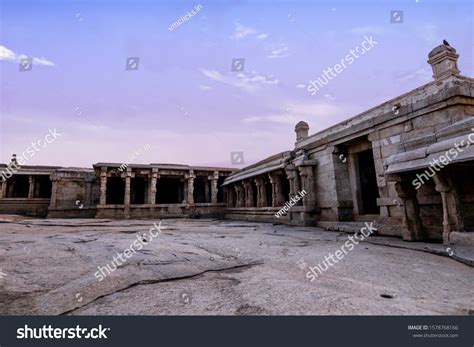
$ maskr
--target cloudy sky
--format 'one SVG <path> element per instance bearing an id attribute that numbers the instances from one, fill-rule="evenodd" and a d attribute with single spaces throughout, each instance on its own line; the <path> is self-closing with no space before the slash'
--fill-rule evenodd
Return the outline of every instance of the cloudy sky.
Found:
<path id="1" fill-rule="evenodd" d="M 133 153 L 148 144 L 152 148 L 135 156 L 134 163 L 162 162 L 232 167 L 230 152 L 243 152 L 245 166 L 281 151 L 292 149 L 295 140 L 294 125 L 302 119 L 310 124 L 310 133 L 314 133 L 432 80 L 430 67 L 426 62 L 428 52 L 446 38 L 460 55 L 459 68 L 464 75 L 473 77 L 473 2 L 468 0 L 346 1 L 278 1 L 198 0 L 194 1 L 96 0 L 0 0 L 0 162 L 8 163 L 12 154 L 24 152 L 31 142 L 42 138 L 53 128 L 62 136 L 28 160 L 28 164 L 90 167 L 95 162 L 128 162 Z M 306 90 L 309 80 L 319 77 L 324 69 L 337 63 L 364 40 L 366 34 L 378 43 L 373 49 L 356 60 L 313 96 Z M 201 9 L 170 31 L 170 26 L 197 6 Z M 231 71 L 232 59 L 244 58 L 243 71 Z M 138 69 L 127 70 L 127 58 L 139 58 L 137 62 Z M 20 63 L 32 62 L 31 70 L 20 71 Z M 391 11 L 404 11 L 396 18 L 391 17 Z"/>

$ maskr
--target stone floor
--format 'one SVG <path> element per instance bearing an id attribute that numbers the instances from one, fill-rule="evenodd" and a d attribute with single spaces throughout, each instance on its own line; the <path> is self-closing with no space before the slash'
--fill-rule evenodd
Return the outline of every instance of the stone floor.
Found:
<path id="1" fill-rule="evenodd" d="M 153 220 L 24 219 L 3 217 L 0 222 L 0 314 L 145 315 L 373 315 L 468 315 L 474 310 L 474 268 L 450 258 L 428 253 L 422 249 L 408 249 L 390 246 L 390 240 L 399 241 L 395 239 L 377 237 L 377 244 L 366 242 L 359 244 L 341 260 L 313 282 L 305 278 L 306 267 L 321 262 L 325 256 L 336 251 L 347 240 L 348 234 L 320 229 L 235 221 L 167 219 L 162 222 L 163 230 L 156 239 L 149 241 L 145 247 L 101 282 L 94 275 L 98 266 L 109 264 L 118 252 L 122 252 L 136 240 L 136 235 L 146 233 L 153 225 Z"/>

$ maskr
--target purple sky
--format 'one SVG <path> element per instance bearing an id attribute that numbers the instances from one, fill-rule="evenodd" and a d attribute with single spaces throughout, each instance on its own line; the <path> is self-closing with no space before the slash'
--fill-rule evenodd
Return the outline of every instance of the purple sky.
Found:
<path id="1" fill-rule="evenodd" d="M 391 1 L 178 1 L 84 1 L 0 0 L 0 163 L 8 163 L 12 153 L 20 154 L 34 141 L 43 138 L 51 128 L 62 134 L 55 142 L 37 152 L 26 164 L 91 167 L 94 162 L 127 162 L 134 152 L 149 144 L 151 149 L 138 155 L 133 163 L 161 162 L 233 167 L 230 161 L 230 152 L 243 151 L 245 166 L 281 151 L 292 149 L 295 141 L 294 126 L 300 119 L 309 122 L 311 134 L 317 132 L 432 80 L 430 67 L 425 61 L 430 50 L 447 38 L 460 55 L 459 66 L 462 74 L 473 77 L 473 1 L 437 1 L 429 0 Z M 379 43 L 369 52 L 357 59 L 312 97 L 306 89 L 309 80 L 319 77 L 324 69 L 337 63 L 364 40 L 366 34 Z M 195 15 L 172 30 L 168 27 L 199 4 L 203 7 Z M 245 58 L 244 72 L 231 72 L 232 58 Z M 26 56 L 33 59 L 32 71 L 19 71 L 19 61 Z M 391 10 L 403 10 L 403 23 L 390 23 Z M 125 70 L 128 57 L 139 57 L 138 70 Z"/>

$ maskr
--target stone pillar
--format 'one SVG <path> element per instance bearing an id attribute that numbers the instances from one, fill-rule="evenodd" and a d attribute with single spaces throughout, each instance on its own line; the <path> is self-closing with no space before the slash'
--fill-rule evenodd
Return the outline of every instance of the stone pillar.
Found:
<path id="1" fill-rule="evenodd" d="M 242 184 L 242 182 L 238 182 L 235 184 L 236 198 L 236 207 L 245 207 L 245 197 L 244 188 Z"/>
<path id="2" fill-rule="evenodd" d="M 301 190 L 303 190 L 307 193 L 303 197 L 303 206 L 311 206 L 315 204 L 315 195 L 314 172 L 314 166 L 310 165 L 302 165 L 298 167 L 299 172 L 301 179 Z"/>
<path id="3" fill-rule="evenodd" d="M 298 172 L 295 166 L 293 165 L 288 165 L 285 169 L 286 174 L 289 181 L 290 189 L 290 198 L 296 196 L 300 190 L 300 184 Z"/>
<path id="4" fill-rule="evenodd" d="M 439 172 L 432 177 L 436 185 L 435 190 L 441 194 L 443 213 L 443 243 L 448 244 L 450 243 L 450 233 L 454 231 L 464 231 L 464 225 L 461 210 L 461 206 L 459 197 L 453 184 L 447 180 L 442 173 Z"/>
<path id="5" fill-rule="evenodd" d="M 267 204 L 266 200 L 266 196 L 264 184 L 264 181 L 262 177 L 258 177 L 254 178 L 256 186 L 257 186 L 257 207 L 265 207 Z"/>
<path id="6" fill-rule="evenodd" d="M 233 185 L 235 186 L 233 187 L 235 192 L 235 207 L 240 207 L 239 190 L 238 186 L 237 185 Z"/>
<path id="7" fill-rule="evenodd" d="M 216 204 L 217 202 L 218 184 L 219 173 L 216 169 L 216 172 L 215 170 L 211 179 L 211 203 Z"/>
<path id="8" fill-rule="evenodd" d="M 156 203 L 156 196 L 157 188 L 156 188 L 158 176 L 158 170 L 157 168 L 153 168 L 151 172 L 149 190 L 148 200 L 148 204 L 153 205 L 157 204 Z"/>
<path id="9" fill-rule="evenodd" d="M 29 178 L 29 186 L 28 199 L 32 199 L 34 196 L 34 186 L 35 180 L 34 176 L 30 175 Z"/>
<path id="10" fill-rule="evenodd" d="M 194 204 L 194 179 L 195 177 L 194 170 L 189 170 L 187 177 L 188 184 L 187 185 L 187 203 L 190 204 Z"/>
<path id="11" fill-rule="evenodd" d="M 395 184 L 395 188 L 399 197 L 403 203 L 402 207 L 404 230 L 402 230 L 402 234 L 403 240 L 410 241 L 417 241 L 425 239 L 425 236 L 422 221 L 421 221 L 419 204 L 417 198 L 417 191 L 411 182 L 407 181 L 400 181 Z"/>
<path id="12" fill-rule="evenodd" d="M 50 206 L 51 208 L 55 208 L 56 207 L 57 197 L 57 192 L 58 178 L 52 175 L 51 174 L 50 179 L 52 183 L 51 195 L 50 202 Z"/>
<path id="13" fill-rule="evenodd" d="M 1 181 L 0 184 L 0 199 L 1 199 L 5 198 L 6 194 L 6 190 L 7 182 L 5 179 L 5 181 Z"/>
<path id="14" fill-rule="evenodd" d="M 127 167 L 125 177 L 125 185 L 124 200 L 124 204 L 125 206 L 130 205 L 131 181 L 131 168 Z"/>
<path id="15" fill-rule="evenodd" d="M 131 190 L 130 192 L 131 179 L 131 175 L 132 175 L 130 167 L 127 167 L 125 177 L 125 184 L 124 203 L 124 213 L 126 218 L 130 218 L 130 196 Z"/>
<path id="16" fill-rule="evenodd" d="M 253 204 L 254 199 L 252 186 L 250 185 L 253 184 L 249 181 L 243 181 L 242 183 L 244 187 L 245 191 L 245 207 L 255 207 Z"/>
<path id="17" fill-rule="evenodd" d="M 276 176 L 269 173 L 268 175 L 272 188 L 272 200 L 271 205 L 272 207 L 276 207 L 280 206 L 278 200 L 278 189 L 277 182 L 278 180 Z"/>
<path id="18" fill-rule="evenodd" d="M 103 167 L 101 168 L 100 181 L 100 200 L 99 204 L 102 205 L 106 205 L 106 200 L 107 180 L 107 167 Z"/>
<path id="19" fill-rule="evenodd" d="M 272 190 L 273 204 L 272 204 L 275 208 L 275 206 L 280 207 L 285 205 L 286 201 L 285 202 L 286 198 L 284 195 L 283 188 L 283 180 L 284 178 L 282 173 L 278 171 L 278 172 L 269 173 L 270 181 L 272 184 Z"/>

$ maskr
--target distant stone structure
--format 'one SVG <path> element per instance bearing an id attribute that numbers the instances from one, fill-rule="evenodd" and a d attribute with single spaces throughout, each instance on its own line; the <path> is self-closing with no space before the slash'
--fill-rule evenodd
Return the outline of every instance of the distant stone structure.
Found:
<path id="1" fill-rule="evenodd" d="M 227 168 L 196 167 L 163 164 L 131 165 L 121 172 L 121 164 L 99 163 L 88 169 L 33 166 L 22 166 L 0 185 L 0 213 L 18 213 L 54 217 L 139 218 L 211 216 L 242 220 L 285 223 L 291 225 L 318 226 L 336 230 L 375 220 L 379 234 L 397 236 L 409 241 L 429 240 L 453 244 L 474 245 L 474 79 L 461 75 L 457 65 L 458 55 L 455 49 L 442 44 L 430 52 L 428 61 L 433 71 L 433 81 L 318 133 L 310 135 L 308 123 L 300 122 L 295 126 L 296 140 L 295 149 L 277 154 L 237 171 Z M 274 215 L 303 189 L 307 193 L 283 215 Z M 0 165 L 0 170 L 7 169 L 11 165 Z"/>
<path id="2" fill-rule="evenodd" d="M 135 164 L 127 165 L 126 170 L 120 170 L 123 164 L 111 163 L 96 163 L 92 169 L 37 166 L 23 166 L 10 178 L 0 184 L 0 213 L 15 213 L 54 218 L 152 218 L 175 217 L 194 217 L 199 216 L 216 217 L 223 216 L 225 212 L 223 190 L 219 188 L 233 169 L 208 167 L 191 167 L 186 165 L 158 164 L 141 165 Z M 0 170 L 8 166 L 0 164 Z"/>

